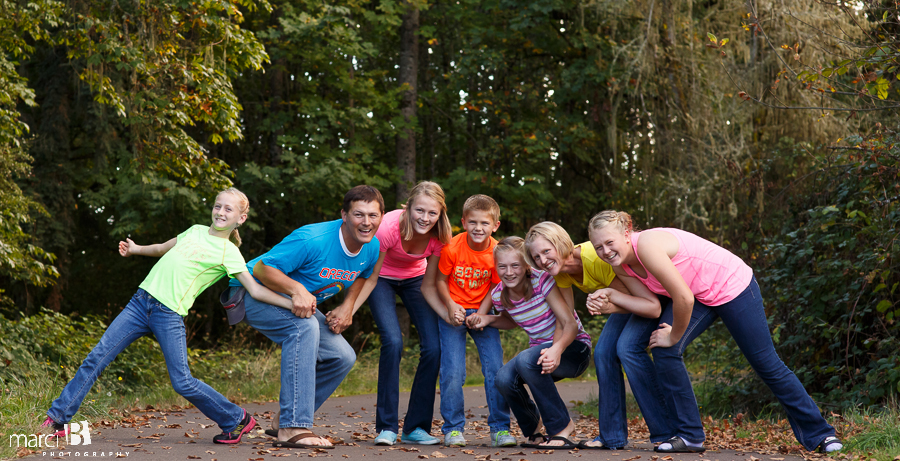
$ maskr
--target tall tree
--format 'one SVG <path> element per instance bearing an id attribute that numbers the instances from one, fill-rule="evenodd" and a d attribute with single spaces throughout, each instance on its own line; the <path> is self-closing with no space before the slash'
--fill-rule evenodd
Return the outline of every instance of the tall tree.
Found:
<path id="1" fill-rule="evenodd" d="M 400 31 L 399 81 L 402 92 L 402 96 L 400 104 L 400 113 L 406 125 L 398 134 L 396 141 L 397 165 L 401 172 L 401 177 L 396 186 L 397 201 L 401 201 L 407 196 L 410 186 L 416 182 L 416 116 L 418 101 L 417 87 L 419 43 L 419 5 L 413 1 L 403 0 L 402 5 L 405 10 Z"/>

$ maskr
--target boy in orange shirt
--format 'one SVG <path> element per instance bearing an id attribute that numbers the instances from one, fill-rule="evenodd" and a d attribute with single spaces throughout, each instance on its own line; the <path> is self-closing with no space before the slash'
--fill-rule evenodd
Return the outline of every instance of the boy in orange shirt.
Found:
<path id="1" fill-rule="evenodd" d="M 495 200 L 485 195 L 470 196 L 464 204 L 462 223 L 465 232 L 457 235 L 442 250 L 436 280 L 425 281 L 422 288 L 423 294 L 444 321 L 439 323 L 441 338 L 440 409 L 444 422 L 442 429 L 445 446 L 466 446 L 463 434 L 465 423 L 463 388 L 466 377 L 466 333 L 472 336 L 478 351 L 485 379 L 484 385 L 489 411 L 488 421 L 491 431 L 491 445 L 496 447 L 516 446 L 516 438 L 509 434 L 510 417 L 508 404 L 493 383 L 498 370 L 503 366 L 503 353 L 498 330 L 492 326 L 477 330 L 468 329 L 465 324 L 466 316 L 475 313 L 494 285 L 500 281 L 494 270 L 493 249 L 498 242 L 490 236 L 499 228 L 500 209 Z"/>

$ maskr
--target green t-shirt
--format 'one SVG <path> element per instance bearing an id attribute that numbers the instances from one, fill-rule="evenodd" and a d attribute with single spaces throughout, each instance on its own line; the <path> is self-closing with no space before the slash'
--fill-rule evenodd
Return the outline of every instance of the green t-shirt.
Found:
<path id="1" fill-rule="evenodd" d="M 199 294 L 226 274 L 230 277 L 247 270 L 244 259 L 236 246 L 229 239 L 212 236 L 208 232 L 209 226 L 195 225 L 177 236 L 177 243 L 156 263 L 140 286 L 163 304 L 182 316 L 186 316 L 194 301 Z"/>
<path id="2" fill-rule="evenodd" d="M 557 283 L 560 288 L 567 288 L 574 285 L 584 292 L 590 293 L 600 289 L 608 287 L 615 277 L 615 273 L 611 265 L 600 258 L 597 254 L 591 242 L 585 242 L 578 245 L 581 249 L 580 255 L 583 267 L 583 282 L 580 283 L 569 274 L 561 273 L 554 277 Z"/>

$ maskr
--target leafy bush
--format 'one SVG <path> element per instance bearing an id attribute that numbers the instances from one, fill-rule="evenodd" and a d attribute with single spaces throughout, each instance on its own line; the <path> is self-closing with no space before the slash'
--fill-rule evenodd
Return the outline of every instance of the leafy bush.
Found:
<path id="1" fill-rule="evenodd" d="M 832 158 L 823 157 L 816 177 L 791 196 L 793 212 L 763 225 L 769 229 L 770 236 L 760 242 L 755 267 L 766 304 L 768 318 L 779 355 L 796 374 L 819 404 L 841 408 L 886 404 L 890 396 L 900 392 L 900 323 L 900 290 L 900 248 L 897 244 L 900 218 L 899 149 L 894 147 L 898 140 L 896 132 L 882 131 L 865 138 L 855 137 L 846 139 L 851 146 Z M 742 358 L 726 332 L 723 328 L 707 338 L 715 350 L 701 361 L 712 366 L 704 399 L 708 405 L 729 411 L 737 405 L 759 410 L 761 405 L 774 404 L 774 398 Z"/>

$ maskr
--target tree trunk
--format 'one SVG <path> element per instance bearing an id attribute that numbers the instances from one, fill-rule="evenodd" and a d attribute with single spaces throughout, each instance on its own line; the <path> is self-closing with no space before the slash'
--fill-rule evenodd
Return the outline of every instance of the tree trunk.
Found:
<path id="1" fill-rule="evenodd" d="M 401 98 L 400 112 L 406 122 L 411 122 L 416 118 L 417 100 L 417 79 L 419 12 L 417 8 L 409 2 L 405 2 L 407 10 L 403 17 L 401 28 L 401 44 L 399 82 L 401 86 L 407 86 Z M 406 127 L 397 137 L 396 141 L 397 163 L 402 175 L 396 189 L 396 202 L 403 202 L 406 198 L 411 185 L 415 183 L 416 163 L 416 146 L 415 129 Z"/>

